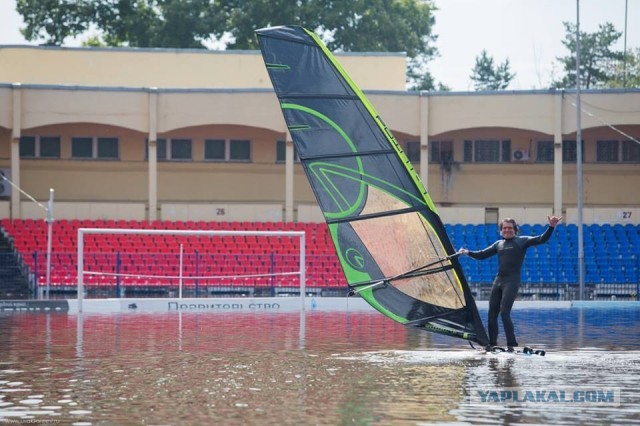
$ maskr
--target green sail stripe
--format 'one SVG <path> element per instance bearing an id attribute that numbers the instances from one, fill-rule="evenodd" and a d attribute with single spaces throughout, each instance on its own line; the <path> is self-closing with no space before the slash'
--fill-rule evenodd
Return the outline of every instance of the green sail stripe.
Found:
<path id="1" fill-rule="evenodd" d="M 336 253 L 344 272 L 348 282 L 358 282 L 371 281 L 372 278 L 370 274 L 364 271 L 353 268 L 349 262 L 344 257 L 342 250 L 340 250 L 338 235 L 338 224 L 329 224 L 328 227 L 333 241 L 336 247 Z M 369 301 L 365 295 L 372 293 L 365 290 L 359 294 Z M 371 295 L 369 299 L 374 299 Z"/>
<path id="2" fill-rule="evenodd" d="M 277 64 L 267 63 L 265 64 L 268 70 L 269 69 L 281 69 L 286 70 L 290 69 L 290 66 L 285 64 Z"/>
<path id="3" fill-rule="evenodd" d="M 355 145 L 351 139 L 341 127 L 327 116 L 315 110 L 298 104 L 288 103 L 280 103 L 283 110 L 289 109 L 291 110 L 295 110 L 307 113 L 323 121 L 329 125 L 341 135 L 353 152 L 357 152 Z M 337 218 L 347 216 L 356 211 L 358 205 L 362 204 L 365 196 L 365 185 L 362 183 L 354 206 L 341 214 L 335 214 L 325 213 L 328 217 Z M 362 162 L 359 158 L 355 158 L 360 170 L 363 170 Z"/>
<path id="4" fill-rule="evenodd" d="M 376 310 L 394 320 L 400 323 L 405 323 L 409 321 L 406 318 L 402 317 L 389 310 L 379 303 L 373 294 L 373 288 L 369 288 L 360 292 L 359 295 L 369 303 Z M 355 282 L 370 281 L 371 277 L 368 273 L 354 269 L 344 257 L 342 251 L 338 249 L 336 253 L 342 266 L 348 281 Z M 338 241 L 337 236 L 338 228 L 338 224 L 329 224 L 329 230 L 335 244 L 338 246 Z"/>
<path id="5" fill-rule="evenodd" d="M 305 130 L 310 129 L 310 126 L 306 125 L 292 125 L 287 127 L 289 131 L 294 131 Z"/>
<path id="6" fill-rule="evenodd" d="M 366 185 L 373 186 L 379 189 L 402 202 L 408 204 L 403 200 L 384 188 L 387 187 L 392 188 L 410 197 L 419 203 L 426 206 L 427 205 L 424 200 L 412 193 L 399 186 L 370 174 L 344 166 L 331 163 L 319 162 L 309 163 L 309 168 L 319 168 L 324 165 L 323 174 L 331 173 L 344 178 L 353 180 L 361 183 L 364 180 L 352 175 L 365 176 L 373 182 L 377 182 L 381 185 L 373 185 L 369 182 L 364 182 Z M 341 173 L 335 169 L 343 170 L 345 172 L 351 172 L 351 174 L 347 173 Z"/>
<path id="7" fill-rule="evenodd" d="M 349 207 L 350 203 L 340 190 L 335 185 L 332 179 L 327 176 L 325 169 L 318 170 L 314 167 L 315 163 L 311 163 L 309 167 L 316 177 L 318 181 L 326 191 L 327 195 L 331 197 L 336 205 L 340 208 L 340 204 L 335 195 L 339 196 L 344 204 L 345 208 L 342 208 L 342 212 L 337 213 L 325 212 L 324 213 L 326 217 L 338 218 L 348 216 L 345 212 L 354 211 L 357 206 L 352 206 L 350 210 Z M 321 174 L 323 178 L 321 178 Z"/>
<path id="8" fill-rule="evenodd" d="M 359 293 L 372 307 L 388 317 L 400 323 L 404 324 L 409 321 L 405 318 L 400 316 L 390 311 L 380 304 L 374 296 L 373 293 L 373 289 L 367 289 Z"/>

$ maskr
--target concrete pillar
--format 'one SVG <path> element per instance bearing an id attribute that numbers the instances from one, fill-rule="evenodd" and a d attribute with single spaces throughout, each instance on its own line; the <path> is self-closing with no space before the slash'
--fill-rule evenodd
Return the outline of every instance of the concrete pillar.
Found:
<path id="1" fill-rule="evenodd" d="M 12 117 L 13 115 L 12 126 L 10 156 L 11 179 L 15 186 L 19 188 L 21 184 L 20 177 L 20 146 L 22 109 L 22 105 L 21 101 L 22 97 L 21 86 L 19 82 L 12 85 L 13 94 Z M 20 203 L 21 195 L 14 187 L 11 192 L 10 205 L 10 217 L 13 219 L 21 219 L 21 207 Z"/>
<path id="2" fill-rule="evenodd" d="M 157 88 L 151 88 L 149 92 L 149 115 L 148 138 L 148 221 L 156 220 L 158 217 L 157 184 L 157 107 L 158 99 Z"/>
<path id="3" fill-rule="evenodd" d="M 285 222 L 292 222 L 294 218 L 293 212 L 294 204 L 294 145 L 290 134 L 287 130 L 285 137 Z"/>
<path id="4" fill-rule="evenodd" d="M 419 118 L 420 128 L 420 153 L 419 176 L 425 187 L 428 191 L 429 151 L 429 144 L 428 140 L 429 130 L 429 103 L 428 92 L 420 92 Z"/>
<path id="5" fill-rule="evenodd" d="M 554 120 L 554 199 L 553 214 L 557 216 L 562 216 L 563 194 L 562 190 L 563 174 L 563 160 L 562 155 L 563 151 L 562 146 L 563 141 L 562 126 L 562 108 L 563 98 L 561 91 L 555 95 L 554 103 L 555 107 Z"/>

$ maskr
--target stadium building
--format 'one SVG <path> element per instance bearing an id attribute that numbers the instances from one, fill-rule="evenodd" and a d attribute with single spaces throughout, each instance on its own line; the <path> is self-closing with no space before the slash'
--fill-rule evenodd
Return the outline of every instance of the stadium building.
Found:
<path id="1" fill-rule="evenodd" d="M 0 46 L 0 168 L 16 185 L 39 201 L 47 201 L 50 188 L 55 189 L 56 219 L 189 220 L 319 222 L 323 220 L 296 156 L 259 52 L 152 49 L 119 49 Z M 405 55 L 364 53 L 337 55 L 356 83 L 360 85 L 414 163 L 446 223 L 495 223 L 499 217 L 513 216 L 525 223 L 544 223 L 548 213 L 563 214 L 567 223 L 576 223 L 576 91 L 550 90 L 484 92 L 408 92 L 405 88 Z M 584 174 L 584 223 L 640 223 L 640 108 L 640 89 L 583 91 L 582 133 Z M 0 218 L 43 218 L 42 209 L 7 183 L 0 194 Z"/>

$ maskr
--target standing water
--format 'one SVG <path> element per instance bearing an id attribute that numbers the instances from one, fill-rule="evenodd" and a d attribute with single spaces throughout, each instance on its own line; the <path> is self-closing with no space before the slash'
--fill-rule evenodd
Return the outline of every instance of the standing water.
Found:
<path id="1" fill-rule="evenodd" d="M 114 424 L 198 425 L 207 424 L 312 424 L 407 425 L 433 423 L 492 424 L 640 424 L 640 343 L 637 336 L 640 325 L 640 309 L 604 309 L 574 308 L 549 310 L 533 309 L 512 312 L 520 343 L 548 351 L 546 356 L 483 354 L 462 341 L 402 326 L 374 312 L 322 312 L 262 314 L 162 313 L 85 314 L 81 316 L 58 313 L 41 314 L 25 313 L 0 314 L 0 422 L 91 425 Z"/>

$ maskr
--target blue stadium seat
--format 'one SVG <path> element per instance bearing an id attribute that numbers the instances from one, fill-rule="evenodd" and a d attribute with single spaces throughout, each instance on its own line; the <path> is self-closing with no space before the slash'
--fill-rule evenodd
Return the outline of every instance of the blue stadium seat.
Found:
<path id="1" fill-rule="evenodd" d="M 590 283 L 631 283 L 638 282 L 640 274 L 640 226 L 615 224 L 592 225 L 583 225 L 585 272 L 585 282 Z M 534 283 L 559 283 L 576 284 L 578 280 L 577 256 L 578 252 L 577 239 L 578 227 L 573 224 L 559 226 L 553 238 L 547 243 L 529 250 L 523 267 L 522 282 Z M 500 237 L 497 224 L 464 225 L 444 225 L 455 248 L 464 247 L 474 250 L 479 250 L 491 244 Z M 492 283 L 497 267 L 497 261 L 495 257 L 481 262 L 462 257 L 461 262 L 465 273 L 470 282 Z M 544 226 L 522 224 L 520 235 L 535 235 L 543 232 Z"/>

